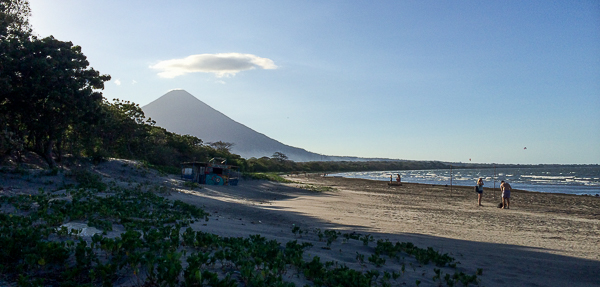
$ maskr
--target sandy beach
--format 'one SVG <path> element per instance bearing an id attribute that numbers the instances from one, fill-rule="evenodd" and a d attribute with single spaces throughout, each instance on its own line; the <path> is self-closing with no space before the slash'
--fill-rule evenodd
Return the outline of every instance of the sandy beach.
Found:
<path id="1" fill-rule="evenodd" d="M 299 226 L 304 230 L 329 229 L 373 235 L 375 239 L 388 239 L 393 242 L 411 242 L 423 248 L 430 247 L 455 257 L 460 263 L 458 269 L 472 274 L 479 268 L 483 269 L 479 286 L 600 286 L 600 280 L 597 274 L 600 267 L 600 199 L 595 197 L 536 193 L 516 190 L 512 192 L 511 210 L 497 209 L 500 191 L 485 188 L 482 207 L 477 206 L 477 196 L 471 187 L 448 187 L 405 183 L 401 186 L 388 186 L 386 182 L 317 176 L 287 176 L 296 183 L 283 184 L 263 181 L 242 181 L 238 187 L 207 186 L 201 190 L 175 193 L 171 197 L 200 205 L 213 215 L 206 225 L 197 228 L 225 236 L 243 236 L 256 233 L 285 242 L 300 239 L 291 232 L 292 225 Z M 312 247 L 308 252 L 359 268 L 354 255 L 364 248 L 360 244 L 334 243 L 330 251 Z M 423 272 L 414 269 L 404 282 L 411 286 L 419 279 L 424 286 L 437 285 L 431 278 L 431 267 L 423 266 Z M 314 241 L 316 246 L 321 246 L 312 231 L 300 240 Z M 310 191 L 325 186 L 334 190 L 322 192 Z M 390 262 L 386 267 L 399 268 Z"/>
<path id="2" fill-rule="evenodd" d="M 457 187 L 404 183 L 400 186 L 388 186 L 387 182 L 312 175 L 284 176 L 293 183 L 281 183 L 259 180 L 242 180 L 238 186 L 202 186 L 198 188 L 186 188 L 177 175 L 164 176 L 155 171 L 141 168 L 134 161 L 113 160 L 92 168 L 107 183 L 125 186 L 141 186 L 148 192 L 155 192 L 171 200 L 180 200 L 200 207 L 210 214 L 207 221 L 202 220 L 191 225 L 194 230 L 207 232 L 226 237 L 245 237 L 256 234 L 279 241 L 283 247 L 289 241 L 307 242 L 314 245 L 305 250 L 305 261 L 319 255 L 321 262 L 332 261 L 358 271 L 401 272 L 402 276 L 392 281 L 392 286 L 434 286 L 447 286 L 446 282 L 434 276 L 437 267 L 443 275 L 462 272 L 469 275 L 480 274 L 476 277 L 480 286 L 600 286 L 600 204 L 600 197 L 537 193 L 516 190 L 512 191 L 511 208 L 507 210 L 497 208 L 500 191 L 486 188 L 483 194 L 483 206 L 477 206 L 477 195 L 471 187 Z M 379 267 L 366 259 L 375 253 L 376 240 L 388 240 L 392 242 L 411 242 L 420 248 L 432 248 L 442 254 L 446 253 L 456 259 L 456 268 L 419 263 L 413 256 L 403 255 L 398 258 L 385 257 L 386 263 Z M 26 176 L 14 175 L 2 177 L 2 195 L 35 194 L 40 187 L 50 191 L 67 178 L 46 176 L 40 177 L 33 174 Z M 284 280 L 303 286 L 311 282 L 295 271 L 289 271 Z M 339 236 L 329 245 L 318 235 L 327 230 L 340 231 Z M 374 239 L 366 245 L 360 240 L 344 238 L 343 234 L 370 235 Z M 122 227 L 115 225 L 109 236 L 118 236 Z M 5 206 L 3 212 L 13 212 Z"/>

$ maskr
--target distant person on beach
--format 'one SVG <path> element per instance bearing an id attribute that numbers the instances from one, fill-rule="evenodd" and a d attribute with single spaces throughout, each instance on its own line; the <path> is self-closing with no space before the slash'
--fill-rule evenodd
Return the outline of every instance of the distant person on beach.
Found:
<path id="1" fill-rule="evenodd" d="M 401 178 L 399 174 L 397 174 L 397 178 L 396 179 L 397 183 L 401 183 Z"/>
<path id="2" fill-rule="evenodd" d="M 509 209 L 510 203 L 510 193 L 512 188 L 511 187 L 507 182 L 503 181 L 501 181 L 500 190 L 501 188 L 502 193 L 502 197 L 503 209 Z"/>
<path id="3" fill-rule="evenodd" d="M 483 188 L 484 183 L 482 178 L 479 178 L 477 182 L 477 186 L 478 200 L 478 205 L 481 206 L 482 206 L 481 202 L 482 198 Z"/>

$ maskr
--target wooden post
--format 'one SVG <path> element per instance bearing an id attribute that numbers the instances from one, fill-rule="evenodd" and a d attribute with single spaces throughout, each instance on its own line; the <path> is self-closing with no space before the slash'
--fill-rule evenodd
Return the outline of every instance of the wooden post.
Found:
<path id="1" fill-rule="evenodd" d="M 494 163 L 494 174 L 493 178 L 494 182 L 493 197 L 495 200 L 495 193 L 496 189 L 495 191 L 496 185 L 496 166 Z"/>

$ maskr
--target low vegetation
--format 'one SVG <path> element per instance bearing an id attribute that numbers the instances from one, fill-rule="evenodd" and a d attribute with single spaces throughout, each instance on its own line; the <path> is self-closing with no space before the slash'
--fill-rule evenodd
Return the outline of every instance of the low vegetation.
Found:
<path id="1" fill-rule="evenodd" d="M 336 190 L 332 187 L 326 186 L 317 186 L 310 184 L 305 184 L 307 185 L 302 185 L 298 187 L 300 188 L 316 192 L 326 192 Z"/>
<path id="2" fill-rule="evenodd" d="M 291 181 L 284 178 L 280 175 L 276 173 L 272 172 L 263 173 L 257 172 L 255 173 L 243 173 L 242 177 L 247 180 L 266 180 L 284 183 L 289 183 L 293 181 Z"/>

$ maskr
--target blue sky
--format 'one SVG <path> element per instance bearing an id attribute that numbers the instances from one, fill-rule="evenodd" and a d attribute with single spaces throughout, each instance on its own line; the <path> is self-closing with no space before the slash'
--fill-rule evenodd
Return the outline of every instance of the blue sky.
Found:
<path id="1" fill-rule="evenodd" d="M 108 99 L 118 98 L 145 105 L 172 89 L 183 89 L 235 120 L 278 141 L 321 154 L 424 160 L 489 163 L 600 163 L 600 2 L 596 1 L 145 1 L 31 0 L 32 16 L 30 20 L 35 33 L 80 45 L 93 68 L 113 78 L 105 84 L 104 96 Z"/>

